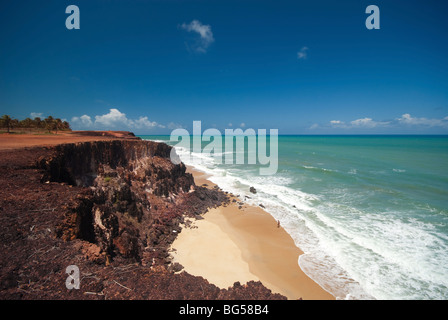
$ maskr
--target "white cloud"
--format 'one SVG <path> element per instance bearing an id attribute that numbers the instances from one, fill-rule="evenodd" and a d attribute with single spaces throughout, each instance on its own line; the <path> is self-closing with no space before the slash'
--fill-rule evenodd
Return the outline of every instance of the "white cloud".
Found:
<path id="1" fill-rule="evenodd" d="M 43 117 L 43 113 L 31 112 L 30 114 L 30 118 L 33 119 L 37 117 L 41 118 Z"/>
<path id="2" fill-rule="evenodd" d="M 343 122 L 345 121 L 336 120 L 332 120 L 330 121 L 330 125 L 335 128 L 343 128 L 347 129 L 354 128 L 365 128 L 370 129 L 368 128 L 382 127 L 386 126 L 390 123 L 388 122 L 383 122 L 375 121 L 371 118 L 365 117 L 366 118 L 362 118 L 351 121 L 348 123 Z"/>
<path id="3" fill-rule="evenodd" d="M 245 123 L 241 123 L 240 126 L 242 128 L 243 128 L 247 125 Z"/>
<path id="4" fill-rule="evenodd" d="M 84 115 L 80 117 L 73 117 L 72 122 L 74 126 L 80 129 L 101 129 L 105 130 L 114 129 L 127 129 L 131 130 L 138 129 L 151 129 L 156 127 L 163 128 L 166 126 L 161 125 L 154 121 L 150 121 L 147 116 L 141 116 L 136 120 L 127 118 L 126 114 L 119 111 L 118 109 L 113 108 L 109 110 L 109 113 L 101 115 L 96 115 L 93 122 L 91 117 L 87 115 Z"/>
<path id="5" fill-rule="evenodd" d="M 86 115 L 84 115 L 80 117 L 73 117 L 71 121 L 75 126 L 90 127 L 94 124 L 93 123 L 90 116 Z"/>
<path id="6" fill-rule="evenodd" d="M 300 51 L 297 54 L 298 59 L 306 59 L 307 57 L 307 52 L 309 49 L 309 48 L 305 46 L 303 47 L 302 47 Z"/>
<path id="7" fill-rule="evenodd" d="M 375 122 L 370 118 L 361 118 L 363 119 L 359 119 L 349 122 L 354 126 L 373 127 L 375 126 Z"/>
<path id="8" fill-rule="evenodd" d="M 407 125 L 416 126 L 443 127 L 448 127 L 448 117 L 446 117 L 442 119 L 437 119 L 417 118 L 413 117 L 409 114 L 403 114 L 400 118 L 396 119 L 398 123 Z"/>
<path id="9" fill-rule="evenodd" d="M 435 127 L 448 128 L 448 116 L 440 119 L 433 119 L 412 117 L 408 112 L 400 117 L 394 120 L 386 121 L 377 121 L 371 118 L 367 117 L 354 120 L 349 122 L 345 122 L 340 120 L 332 120 L 327 124 L 327 128 L 329 127 L 337 129 L 370 129 L 377 128 L 402 129 L 406 127 L 410 128 L 411 127 L 415 128 L 420 127 L 428 127 L 426 128 Z M 309 129 L 314 129 L 318 127 L 316 123 Z M 323 128 L 326 126 L 321 126 L 319 127 Z"/>
<path id="10" fill-rule="evenodd" d="M 108 114 L 100 115 L 95 116 L 95 124 L 106 127 L 116 127 L 122 125 L 129 125 L 129 121 L 124 113 L 121 112 L 117 109 L 113 108 L 112 110 L 111 108 Z"/>
<path id="11" fill-rule="evenodd" d="M 185 30 L 189 32 L 193 32 L 198 34 L 199 38 L 197 42 L 192 46 L 192 49 L 197 52 L 205 53 L 212 42 L 213 43 L 215 40 L 210 25 L 203 25 L 199 20 L 194 20 L 188 24 L 183 23 L 180 27 Z"/>
<path id="12" fill-rule="evenodd" d="M 375 121 L 370 118 L 361 118 L 363 119 L 358 119 L 350 122 L 353 127 L 356 127 L 361 128 L 359 127 L 368 128 L 383 127 L 389 125 L 390 122 L 385 122 Z"/>
<path id="13" fill-rule="evenodd" d="M 345 122 L 338 120 L 331 120 L 330 123 L 331 127 L 338 128 L 345 128 L 349 127 L 345 124 Z"/>
<path id="14" fill-rule="evenodd" d="M 158 124 L 157 122 L 153 121 L 149 121 L 148 117 L 146 116 L 142 117 L 138 118 L 140 119 L 134 121 L 132 120 L 128 120 L 129 122 L 129 126 L 134 127 L 138 129 L 147 128 L 160 127 L 164 128 L 164 126 Z"/>

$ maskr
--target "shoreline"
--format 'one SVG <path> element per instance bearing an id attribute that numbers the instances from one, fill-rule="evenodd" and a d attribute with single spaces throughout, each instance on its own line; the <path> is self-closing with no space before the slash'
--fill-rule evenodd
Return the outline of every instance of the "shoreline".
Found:
<path id="1" fill-rule="evenodd" d="M 237 300 L 245 299 L 282 300 L 287 298 L 279 294 L 274 294 L 259 282 L 250 282 L 245 285 L 235 285 L 227 289 L 220 289 L 200 276 L 175 272 L 168 249 L 181 229 L 180 224 L 186 217 L 200 217 L 197 213 L 205 213 L 209 207 L 215 207 L 228 200 L 223 192 L 203 188 L 193 193 L 194 180 L 191 175 L 185 173 L 185 167 L 174 165 L 169 159 L 169 145 L 140 140 L 131 133 L 117 132 L 80 132 L 73 135 L 50 135 L 38 138 L 22 135 L 0 135 L 0 181 L 4 187 L 0 191 L 0 198 L 2 234 L 0 244 L 5 252 L 0 257 L 0 298 L 19 300 L 63 299 L 72 300 Z M 70 290 L 66 285 L 66 267 L 75 264 L 83 275 L 79 290 Z M 167 189 L 175 192 L 177 200 L 165 197 Z M 116 195 L 121 196 L 117 207 Z M 93 181 L 88 180 L 93 175 L 97 178 Z M 137 201 L 141 206 L 135 207 Z"/>
<path id="2" fill-rule="evenodd" d="M 194 297 L 236 297 L 237 293 L 232 288 L 234 283 L 239 281 L 245 293 L 242 297 L 252 297 L 251 294 L 274 296 L 277 292 L 290 299 L 313 299 L 317 300 L 334 299 L 334 297 L 305 275 L 298 265 L 298 256 L 303 253 L 295 245 L 292 239 L 283 228 L 277 226 L 275 219 L 261 208 L 244 204 L 239 208 L 240 199 L 233 199 L 236 201 L 210 210 L 193 223 L 193 228 L 175 228 L 172 232 L 179 233 L 176 240 L 168 247 L 180 249 L 177 240 L 183 238 L 193 242 L 187 245 L 197 256 L 186 254 L 199 268 L 189 273 L 190 266 L 184 262 L 180 262 L 188 273 L 172 274 L 173 278 L 179 285 L 184 281 L 198 283 L 196 292 L 187 291 L 177 296 Z M 49 154 L 51 147 L 65 143 L 73 143 L 110 140 L 140 140 L 131 133 L 125 132 L 86 132 L 52 135 L 0 134 L 0 150 L 5 157 L 3 161 L 14 158 L 14 163 L 28 163 L 31 158 Z M 37 200 L 42 206 L 41 197 L 36 198 L 36 192 L 45 194 L 45 206 L 53 208 L 64 206 L 53 204 L 59 201 L 68 201 L 62 195 L 77 194 L 81 189 L 63 183 L 53 182 L 42 184 L 40 171 L 33 169 L 24 177 L 27 187 L 34 192 L 27 192 L 19 204 L 8 207 L 11 211 L 26 212 L 33 215 L 35 211 L 27 211 L 32 202 L 33 209 Z M 207 175 L 187 166 L 187 172 L 192 173 L 196 185 L 207 184 L 210 189 L 216 185 L 207 179 Z M 126 280 L 116 278 L 127 287 L 140 288 L 134 295 L 139 297 L 146 293 L 148 289 L 132 279 Z M 3 178 L 9 181 L 8 174 L 13 174 L 15 183 L 22 181 L 15 171 L 27 170 L 17 166 L 4 166 Z M 81 269 L 87 268 L 88 261 L 101 261 L 104 257 L 93 254 L 85 256 L 79 261 Z M 53 218 L 46 217 L 40 210 L 35 212 L 47 224 L 54 219 L 55 212 L 43 211 Z M 82 239 L 75 239 L 67 245 L 66 250 L 78 252 L 77 243 L 84 243 Z M 29 245 L 44 246 L 47 240 L 58 243 L 62 240 L 56 236 L 37 243 L 31 241 Z M 16 189 L 14 184 L 6 188 L 7 192 L 21 194 L 23 188 Z M 100 262 L 95 270 L 99 276 L 106 271 Z M 52 258 L 41 262 L 41 268 L 45 271 Z M 49 192 L 54 189 L 58 191 L 53 199 L 48 198 Z M 114 288 L 106 288 L 107 294 L 118 294 Z M 181 257 L 182 249 L 171 254 L 177 258 Z M 34 222 L 33 226 L 27 225 L 26 230 L 39 229 Z M 128 258 L 119 256 L 118 265 Z M 170 292 L 155 291 L 168 297 Z M 10 293 L 0 292 L 4 294 L 17 294 L 14 287 Z M 212 291 L 218 288 L 228 289 L 220 292 Z M 45 230 L 57 230 L 52 225 Z M 62 210 L 55 213 L 60 215 L 66 211 Z M 205 267 L 208 267 L 209 274 L 205 274 Z M 10 248 L 24 244 L 16 243 Z M 13 267 L 15 262 L 8 261 Z M 34 177 L 30 185 L 29 178 Z M 198 276 L 197 280 L 193 280 L 194 276 Z M 207 240 L 212 235 L 212 241 Z M 90 244 L 95 247 L 99 244 Z"/>
<path id="3" fill-rule="evenodd" d="M 291 237 L 277 222 L 272 216 L 261 208 L 244 204 L 239 208 L 240 199 L 210 210 L 203 215 L 203 219 L 192 222 L 193 228 L 183 226 L 182 230 L 171 246 L 173 258 L 173 262 L 178 262 L 183 266 L 185 271 L 198 276 L 202 276 L 212 283 L 222 288 L 226 288 L 236 282 L 260 281 L 274 293 L 279 293 L 291 300 L 299 299 L 312 300 L 332 300 L 336 298 L 326 291 L 303 272 L 298 263 L 299 256 L 304 253 L 295 244 Z M 206 183 L 208 188 L 216 185 L 207 179 L 208 175 L 188 165 L 186 170 L 193 175 L 196 185 L 200 186 Z"/>

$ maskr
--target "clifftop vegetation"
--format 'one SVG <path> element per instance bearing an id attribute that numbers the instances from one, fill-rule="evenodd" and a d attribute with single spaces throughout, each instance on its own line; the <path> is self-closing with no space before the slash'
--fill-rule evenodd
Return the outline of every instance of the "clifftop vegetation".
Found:
<path id="1" fill-rule="evenodd" d="M 56 134 L 60 131 L 71 131 L 70 124 L 66 121 L 62 121 L 61 119 L 50 116 L 42 120 L 40 117 L 35 117 L 34 119 L 28 118 L 21 120 L 12 118 L 8 115 L 3 115 L 0 119 L 0 132 L 3 133 L 50 133 L 55 132 Z"/>

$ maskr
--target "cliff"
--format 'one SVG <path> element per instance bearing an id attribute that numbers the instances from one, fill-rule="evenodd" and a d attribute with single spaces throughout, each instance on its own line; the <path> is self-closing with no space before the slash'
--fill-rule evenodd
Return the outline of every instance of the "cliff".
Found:
<path id="1" fill-rule="evenodd" d="M 199 214 L 205 212 L 207 207 L 219 205 L 226 200 L 225 195 L 216 191 L 196 187 L 192 175 L 187 173 L 183 163 L 174 166 L 169 157 L 172 148 L 165 144 L 146 141 L 113 140 L 59 145 L 50 156 L 41 157 L 36 165 L 44 171 L 42 182 L 56 182 L 89 188 L 77 197 L 76 201 L 67 208 L 66 217 L 56 230 L 57 235 L 65 240 L 82 239 L 98 245 L 105 257 L 106 261 L 110 261 L 117 255 L 133 259 L 146 265 L 154 263 L 153 259 L 167 259 L 166 247 L 180 231 L 179 224 L 185 215 Z M 198 194 L 205 194 L 208 201 L 198 201 Z M 187 205 L 193 202 L 201 205 L 195 207 Z"/>
<path id="2" fill-rule="evenodd" d="M 0 298 L 31 299 L 260 299 L 284 298 L 277 294 L 273 294 L 259 282 L 252 282 L 245 285 L 236 284 L 227 290 L 221 290 L 200 277 L 195 277 L 185 272 L 177 273 L 182 266 L 172 264 L 168 247 L 181 231 L 180 224 L 186 216 L 198 218 L 211 207 L 220 205 L 228 201 L 226 194 L 217 189 L 209 189 L 197 186 L 183 164 L 174 165 L 169 158 L 171 147 L 166 144 L 133 139 L 124 139 L 70 143 L 55 146 L 1 151 L 0 164 L 0 221 L 2 229 L 0 242 L 3 252 L 0 258 Z M 68 290 L 65 286 L 65 268 L 70 265 L 77 265 L 82 273 L 81 290 Z"/>

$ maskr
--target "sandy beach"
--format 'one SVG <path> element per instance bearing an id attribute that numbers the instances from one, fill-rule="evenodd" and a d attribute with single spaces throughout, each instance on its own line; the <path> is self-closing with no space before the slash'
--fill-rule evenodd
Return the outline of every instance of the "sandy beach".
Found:
<path id="1" fill-rule="evenodd" d="M 244 204 L 240 210 L 238 202 L 231 202 L 230 205 L 209 210 L 201 220 L 194 221 L 191 226 L 184 228 L 172 245 L 174 261 L 180 263 L 186 271 L 194 275 L 202 276 L 212 283 L 222 288 L 227 288 L 237 281 L 243 284 L 251 280 L 260 281 L 273 292 L 282 294 L 289 299 L 320 300 L 330 300 L 335 298 L 322 288 L 302 271 L 298 264 L 298 258 L 303 252 L 297 247 L 289 234 L 280 226 L 275 219 L 261 208 Z M 188 166 L 188 172 L 192 173 L 197 185 L 207 184 L 213 186 L 205 174 Z"/>
<path id="2" fill-rule="evenodd" d="M 274 293 L 280 293 L 289 299 L 322 300 L 334 299 L 334 297 L 323 289 L 303 272 L 298 265 L 298 258 L 303 252 L 295 245 L 293 240 L 290 236 L 282 227 L 278 225 L 274 218 L 260 207 L 256 207 L 245 204 L 239 208 L 240 199 L 234 199 L 238 201 L 208 211 L 201 219 L 195 220 L 188 226 L 184 226 L 171 247 L 174 262 L 179 262 L 189 274 L 196 276 L 201 276 L 217 286 L 224 289 L 230 288 L 237 280 L 242 284 L 252 281 L 259 281 Z M 70 134 L 48 135 L 4 134 L 0 136 L 0 149 L 5 151 L 24 147 L 51 146 L 63 143 L 128 138 L 120 132 L 99 132 L 91 133 L 75 132 Z M 188 172 L 193 174 L 196 185 L 206 184 L 209 188 L 215 185 L 207 179 L 205 174 L 188 166 Z"/>
<path id="3" fill-rule="evenodd" d="M 192 217 L 222 203 L 226 198 L 222 191 L 202 188 L 196 192 L 188 192 L 194 184 L 192 176 L 184 172 L 184 167 L 174 165 L 169 158 L 169 146 L 154 142 L 141 140 L 130 133 L 120 132 L 78 132 L 73 134 L 43 135 L 6 134 L 0 136 L 0 181 L 4 187 L 0 189 L 1 224 L 2 230 L 0 242 L 4 254 L 0 255 L 0 299 L 40 300 L 45 299 L 116 300 L 235 300 L 246 299 L 277 300 L 285 298 L 279 294 L 275 294 L 260 282 L 256 282 L 220 289 L 203 277 L 184 272 L 176 273 L 173 268 L 169 248 L 179 232 L 183 216 Z M 66 267 L 75 264 L 83 275 L 91 275 L 82 278 L 79 289 L 71 290 L 66 285 Z M 230 259 L 241 262 L 243 267 L 248 265 L 240 259 L 241 253 L 233 241 L 228 241 L 224 251 L 238 253 Z M 93 174 L 99 179 L 86 186 L 80 186 L 73 183 L 76 179 L 82 179 Z M 164 195 L 164 190 L 182 190 L 177 195 L 175 203 Z M 114 165 L 119 174 L 112 176 L 109 171 L 103 175 L 102 168 Z M 224 236 L 219 233 L 220 227 L 214 223 L 217 241 Z M 114 206 L 116 194 L 120 194 L 120 208 Z M 152 193 L 148 202 L 148 188 L 157 185 Z M 93 188 L 102 194 L 95 196 L 89 191 Z M 69 143 L 56 148 L 51 147 L 63 142 Z M 142 204 L 141 211 L 135 208 L 136 203 Z M 240 272 L 238 267 L 233 277 L 237 277 Z M 104 191 L 113 197 L 107 200 Z M 82 220 L 86 216 L 93 219 Z M 104 236 L 103 231 L 112 236 Z M 60 172 L 68 173 L 61 177 Z"/>

